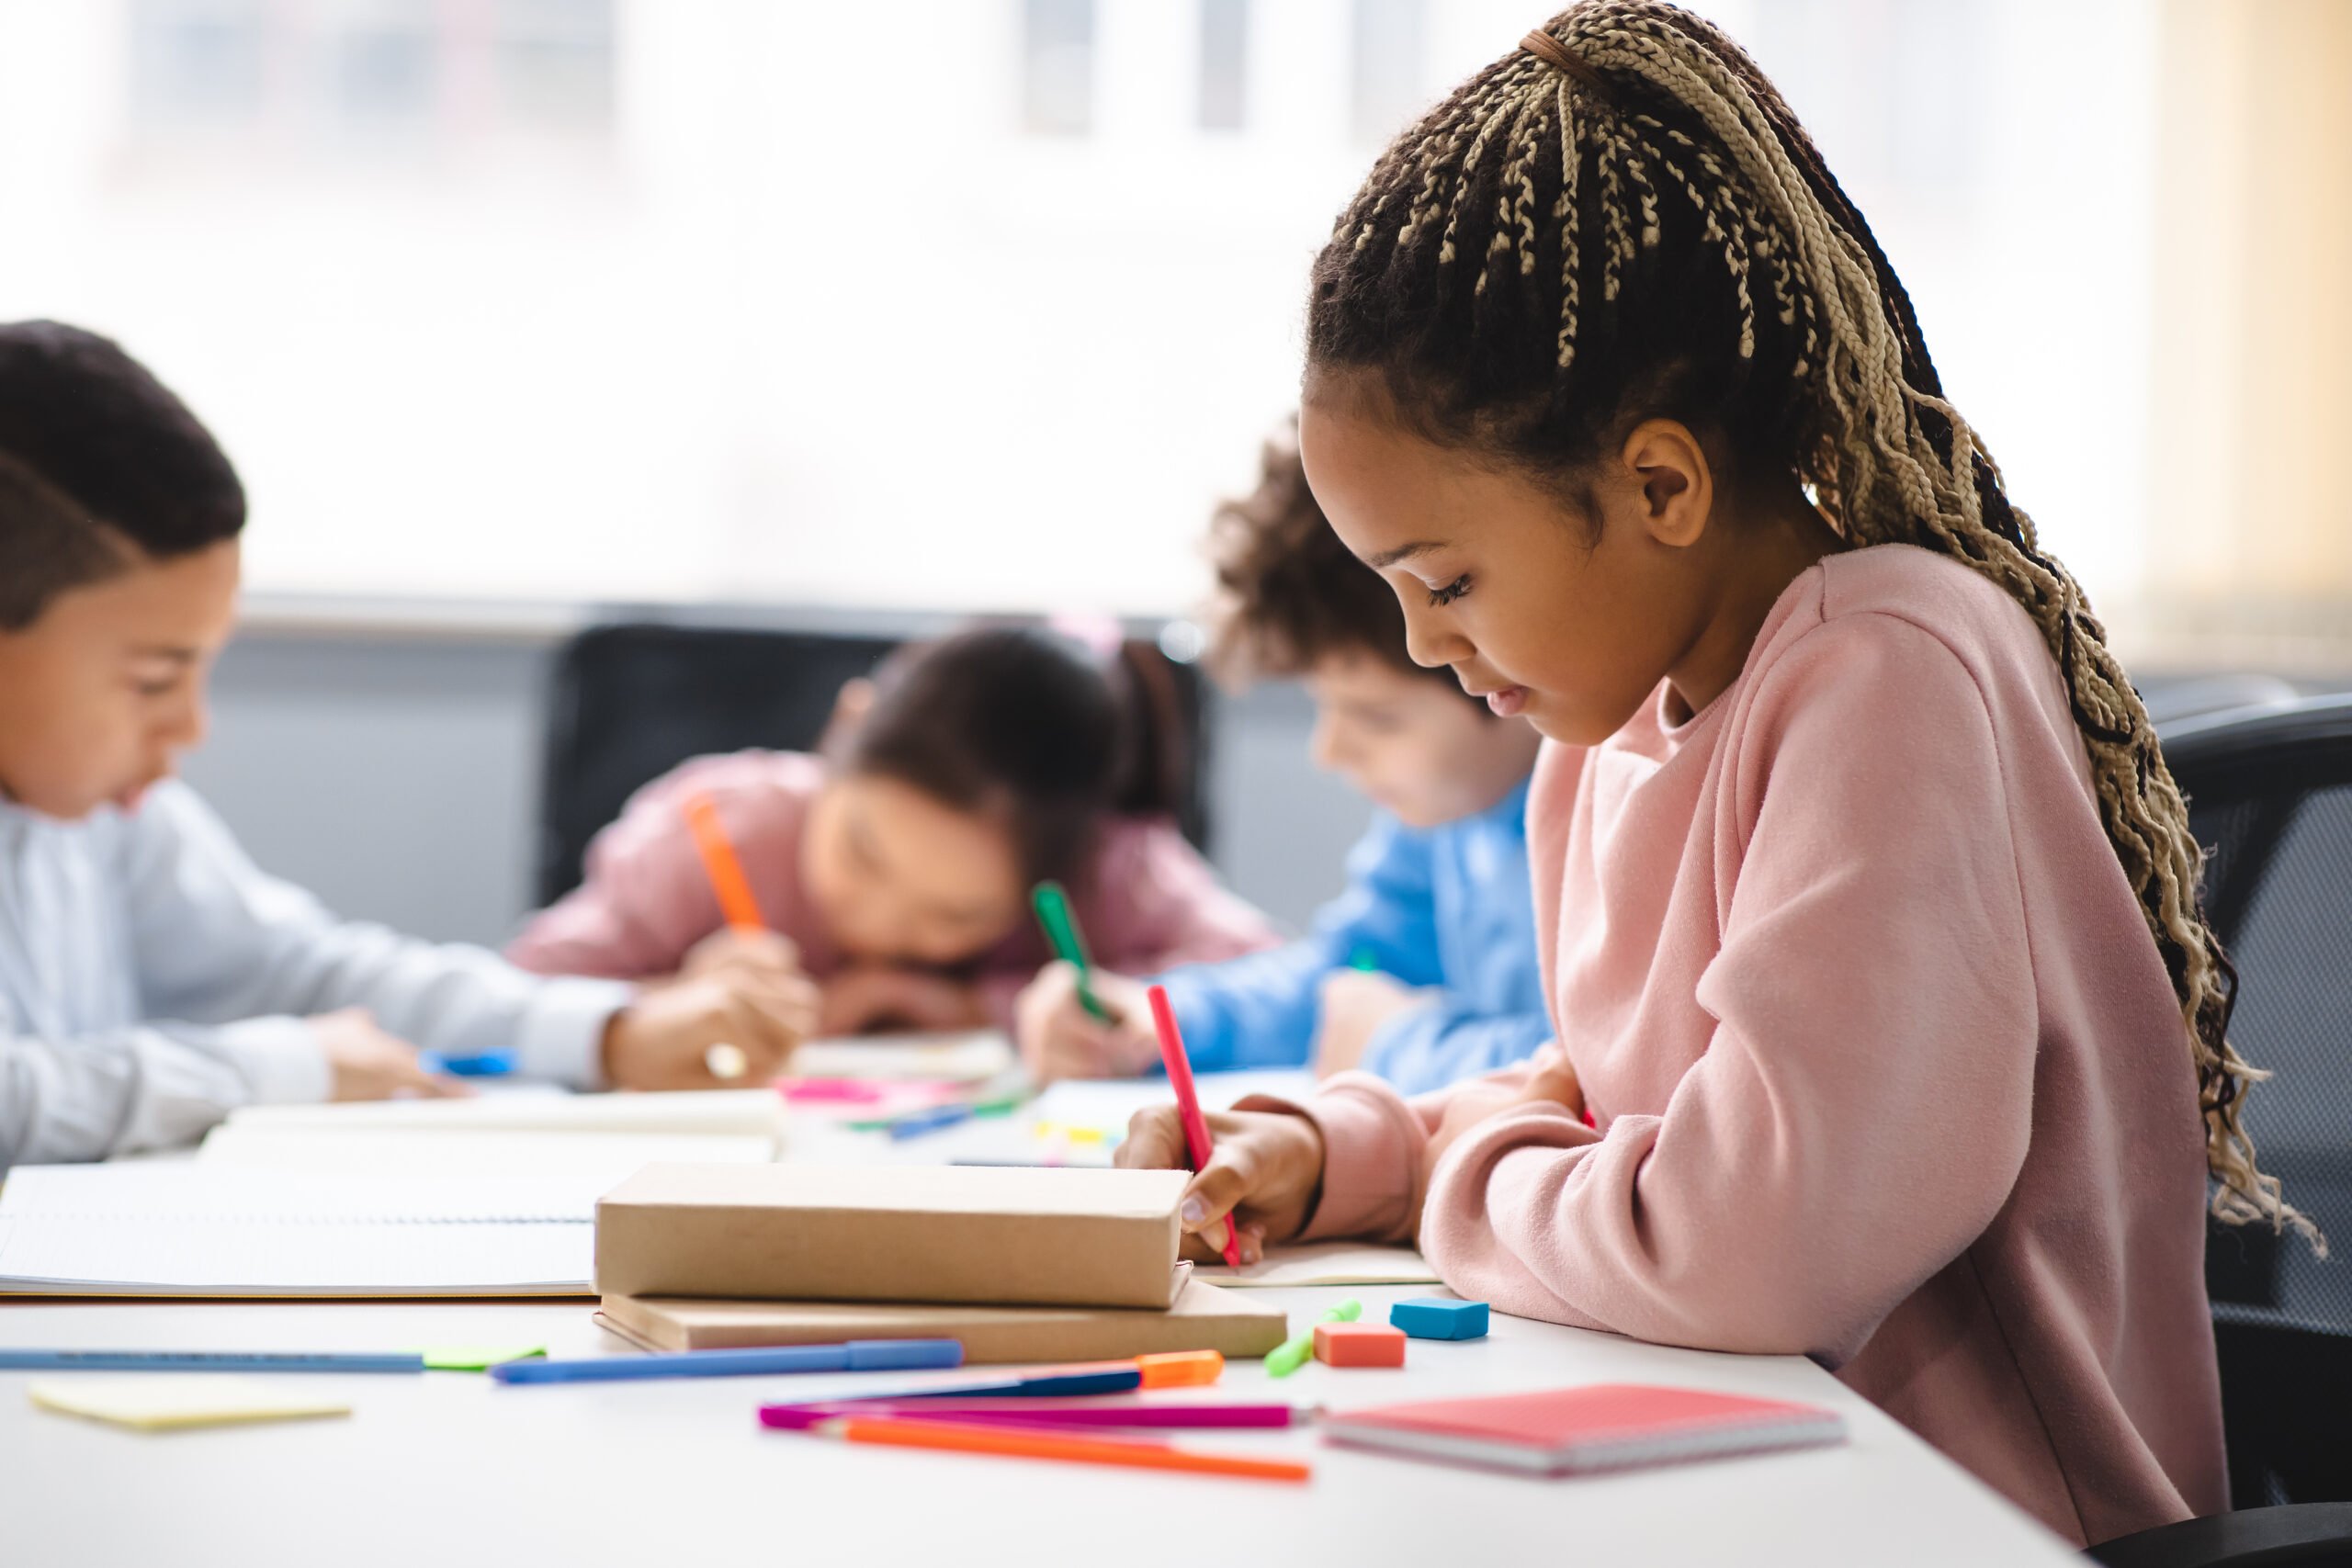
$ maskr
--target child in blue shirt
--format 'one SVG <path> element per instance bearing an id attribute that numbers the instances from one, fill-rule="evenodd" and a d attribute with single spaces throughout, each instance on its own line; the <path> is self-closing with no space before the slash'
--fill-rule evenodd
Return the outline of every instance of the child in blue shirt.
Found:
<path id="1" fill-rule="evenodd" d="M 1540 738 L 1520 720 L 1498 717 L 1456 686 L 1448 670 L 1416 665 L 1395 598 L 1333 536 L 1306 483 L 1293 435 L 1269 443 L 1257 491 L 1219 510 L 1211 536 L 1223 603 L 1214 660 L 1223 673 L 1302 678 L 1318 710 L 1313 743 L 1317 764 L 1341 773 L 1380 808 L 1348 860 L 1348 888 L 1317 913 L 1306 937 L 1276 950 L 1162 975 L 1195 1068 L 1205 1070 L 1310 1064 L 1323 1076 L 1360 1066 L 1414 1093 L 1522 1061 L 1551 1035 L 1542 996 L 1523 819 L 1527 784 Z M 1055 964 L 1020 998 L 1015 1029 L 1026 1062 L 1038 1078 L 1144 1074 L 1159 1059 L 1139 980 L 1095 970 L 1090 983 L 1114 1021 L 1099 1022 L 1079 1006 L 1071 966 Z"/>

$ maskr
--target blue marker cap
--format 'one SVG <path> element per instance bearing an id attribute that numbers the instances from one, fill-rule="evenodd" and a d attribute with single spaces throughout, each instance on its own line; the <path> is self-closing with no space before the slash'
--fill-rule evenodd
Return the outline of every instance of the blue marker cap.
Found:
<path id="1" fill-rule="evenodd" d="M 502 1048 L 471 1055 L 452 1055 L 432 1051 L 419 1052 L 418 1064 L 427 1072 L 464 1077 L 509 1076 L 516 1070 L 516 1057 L 514 1050 Z"/>

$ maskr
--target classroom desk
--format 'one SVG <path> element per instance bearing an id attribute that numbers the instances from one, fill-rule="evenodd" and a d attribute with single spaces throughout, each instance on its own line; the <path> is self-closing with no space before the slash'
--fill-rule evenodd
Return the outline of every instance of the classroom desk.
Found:
<path id="1" fill-rule="evenodd" d="M 1318 1473 L 1306 1487 L 842 1445 L 757 1427 L 756 1404 L 876 1387 L 870 1375 L 506 1387 L 472 1374 L 301 1377 L 352 1400 L 350 1419 L 157 1435 L 131 1433 L 34 1409 L 22 1391 L 34 1373 L 0 1372 L 0 1562 L 15 1565 L 166 1563 L 229 1568 L 444 1568 L 467 1563 L 652 1566 L 737 1562 L 1201 1564 L 1221 1559 L 1290 1564 L 1482 1563 L 1887 1565 L 2079 1563 L 2060 1542 L 1808 1361 L 1682 1351 L 1499 1315 L 1487 1341 L 1412 1344 L 1406 1370 L 1339 1371 L 1317 1365 L 1274 1383 L 1252 1362 L 1230 1366 L 1221 1393 L 1341 1405 L 1602 1381 L 1652 1381 L 1835 1404 L 1849 1419 L 1848 1446 L 1581 1480 L 1533 1480 L 1322 1447 L 1309 1432 L 1199 1435 L 1193 1446 L 1311 1455 Z M 418 1348 L 456 1344 L 542 1344 L 560 1356 L 624 1352 L 579 1303 L 77 1303 L 0 1302 L 0 1344 L 65 1348 Z M 1383 1321 L 1388 1301 L 1427 1289 L 1274 1292 L 1298 1325 L 1349 1293 Z"/>

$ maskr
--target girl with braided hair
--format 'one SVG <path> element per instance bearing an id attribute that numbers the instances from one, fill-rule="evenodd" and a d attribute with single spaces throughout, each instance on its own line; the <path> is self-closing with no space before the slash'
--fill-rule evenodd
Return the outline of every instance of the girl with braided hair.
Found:
<path id="1" fill-rule="evenodd" d="M 2240 1115 L 2253 1072 L 2226 1042 L 2233 976 L 2198 908 L 2199 852 L 2144 711 L 2071 575 L 2045 551 L 1970 425 L 1944 396 L 1908 299 L 1868 229 L 1771 84 L 1716 28 L 1657 0 L 1587 0 L 1556 17 L 1396 139 L 1340 218 L 1313 272 L 1301 444 L 1310 481 L 1337 534 L 1396 592 L 1413 653 L 1547 738 L 1528 805 L 1540 951 L 1556 1040 L 1527 1068 L 1410 1103 L 1367 1077 L 1336 1078 L 1308 1105 L 1245 1100 L 1187 1198 L 1188 1229 L 1417 1239 L 1451 1287 L 1517 1314 L 1715 1350 L 1809 1354 L 2064 1536 L 2086 1543 L 2224 1506 L 2219 1398 L 2202 1269 L 2204 1217 L 2301 1224 L 2256 1163 Z M 1121 1162 L 1182 1164 L 1173 1113 L 1139 1116 Z"/>

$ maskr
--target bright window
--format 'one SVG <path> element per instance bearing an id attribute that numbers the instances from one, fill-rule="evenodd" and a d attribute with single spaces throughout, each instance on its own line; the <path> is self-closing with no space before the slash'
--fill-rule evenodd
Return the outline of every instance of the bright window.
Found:
<path id="1" fill-rule="evenodd" d="M 718 598 L 930 606 L 1182 607 L 1204 586 L 1196 541 L 1213 499 L 1248 481 L 1261 434 L 1294 401 L 1305 270 L 1336 211 L 1399 121 L 1517 39 L 1540 10 L 1521 0 L 944 0 L 888 6 L 551 0 L 80 0 L 0 8 L 0 208 L 11 215 L 0 315 L 53 314 L 116 333 L 181 389 L 231 445 L 254 497 L 251 578 L 265 591 L 529 600 Z M 2156 10 L 2130 0 L 1921 5 L 1903 0 L 1721 0 L 1715 14 L 1783 85 L 1909 283 L 1955 400 L 1983 430 L 2024 503 L 2100 596 L 2131 594 L 2143 567 Z"/>

